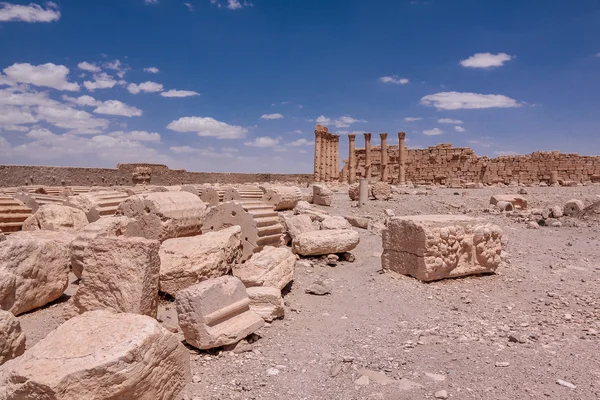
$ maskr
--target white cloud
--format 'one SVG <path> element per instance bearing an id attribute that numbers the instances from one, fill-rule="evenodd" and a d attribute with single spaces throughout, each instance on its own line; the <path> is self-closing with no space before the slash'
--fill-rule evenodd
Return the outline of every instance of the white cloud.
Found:
<path id="1" fill-rule="evenodd" d="M 159 73 L 159 69 L 155 67 L 147 67 L 149 68 L 144 68 L 144 71 L 150 73 L 156 74 Z"/>
<path id="2" fill-rule="evenodd" d="M 55 105 L 49 106 L 41 106 L 37 108 L 37 114 L 38 118 L 43 119 L 59 128 L 71 129 L 77 133 L 91 133 L 98 132 L 98 129 L 104 129 L 108 127 L 109 121 L 105 119 L 99 119 L 95 118 L 89 113 L 82 110 L 79 110 L 59 104 Z"/>
<path id="3" fill-rule="evenodd" d="M 47 8 L 45 9 L 38 5 L 33 3 L 26 5 L 20 5 L 3 2 L 0 5 L 0 22 L 15 21 L 20 21 L 32 23 L 35 22 L 50 22 L 59 20 L 61 15 L 56 4 L 52 2 L 47 2 Z"/>
<path id="4" fill-rule="evenodd" d="M 445 124 L 453 124 L 457 125 L 459 124 L 463 124 L 463 121 L 459 120 L 452 119 L 448 118 L 441 118 L 443 119 L 438 119 L 438 123 Z"/>
<path id="5" fill-rule="evenodd" d="M 155 132 L 139 131 L 123 132 L 125 131 L 117 131 L 109 134 L 109 136 L 127 140 L 137 141 L 142 142 L 160 142 L 161 138 L 160 134 Z"/>
<path id="6" fill-rule="evenodd" d="M 133 94 L 137 94 L 143 91 L 147 93 L 160 92 L 163 90 L 163 85 L 155 82 L 147 81 L 140 84 L 135 84 L 133 83 L 129 84 L 127 88 L 129 92 Z"/>
<path id="7" fill-rule="evenodd" d="M 122 64 L 120 60 L 117 59 L 111 62 L 108 62 L 104 64 L 105 68 L 111 69 L 117 71 L 116 75 L 120 78 L 123 78 L 125 74 L 129 69 L 128 67 Z"/>
<path id="8" fill-rule="evenodd" d="M 422 133 L 429 136 L 436 135 L 440 135 L 444 133 L 443 131 L 438 128 L 433 128 L 435 129 L 428 130 L 424 130 Z"/>
<path id="9" fill-rule="evenodd" d="M 519 153 L 514 151 L 510 151 L 508 150 L 504 151 L 500 150 L 502 151 L 494 151 L 494 154 L 500 156 L 512 156 L 519 155 Z"/>
<path id="10" fill-rule="evenodd" d="M 86 81 L 82 84 L 90 91 L 93 91 L 97 89 L 105 89 L 114 87 L 118 82 L 111 76 L 105 73 L 101 73 L 93 75 L 94 81 Z"/>
<path id="11" fill-rule="evenodd" d="M 194 10 L 194 8 L 192 4 L 190 3 L 184 3 L 184 4 L 189 10 L 193 12 Z"/>
<path id="12" fill-rule="evenodd" d="M 116 100 L 107 100 L 97 107 L 93 112 L 100 114 L 115 115 L 129 117 L 142 115 L 142 111 L 136 107 L 125 104 L 120 101 Z"/>
<path id="13" fill-rule="evenodd" d="M 348 127 L 352 124 L 357 123 L 367 122 L 366 120 L 356 119 L 352 117 L 348 116 L 343 116 L 333 120 L 329 118 L 322 115 L 317 117 L 315 121 L 321 125 L 329 125 L 331 124 L 338 128 L 343 128 Z"/>
<path id="14" fill-rule="evenodd" d="M 79 69 L 91 72 L 100 72 L 101 70 L 101 68 L 97 66 L 97 65 L 93 63 L 89 63 L 85 61 L 78 63 L 78 67 Z"/>
<path id="15" fill-rule="evenodd" d="M 458 132 L 465 132 L 466 130 L 466 129 L 462 127 L 457 125 L 458 126 L 454 126 L 455 131 Z"/>
<path id="16" fill-rule="evenodd" d="M 243 7 L 239 1 L 240 0 L 228 0 L 228 3 L 227 8 L 232 9 L 239 9 Z"/>
<path id="17" fill-rule="evenodd" d="M 461 60 L 460 63 L 463 67 L 472 68 L 491 68 L 503 66 L 505 62 L 510 61 L 513 57 L 505 53 L 491 54 L 493 53 L 478 53 L 464 60 Z"/>
<path id="18" fill-rule="evenodd" d="M 80 87 L 77 83 L 67 82 L 67 76 L 70 72 L 68 68 L 62 65 L 56 65 L 52 63 L 48 63 L 35 66 L 28 63 L 16 63 L 2 70 L 11 81 L 19 83 L 26 83 L 34 85 L 53 88 L 58 90 L 73 91 L 78 91 Z"/>
<path id="19" fill-rule="evenodd" d="M 304 138 L 302 138 L 291 142 L 286 145 L 296 147 L 299 146 L 307 146 L 314 145 L 314 141 L 311 141 Z"/>
<path id="20" fill-rule="evenodd" d="M 0 127 L 6 129 L 6 127 L 11 127 L 13 128 L 20 124 L 25 124 L 34 123 L 39 120 L 34 116 L 29 107 L 4 106 L 0 106 Z M 20 126 L 17 130 L 21 130 Z"/>
<path id="21" fill-rule="evenodd" d="M 67 101 L 71 103 L 83 106 L 94 106 L 96 107 L 102 104 L 102 102 L 93 98 L 93 97 L 86 95 L 81 96 L 77 98 L 74 98 L 66 95 L 62 95 L 63 100 Z"/>
<path id="22" fill-rule="evenodd" d="M 232 125 L 214 119 L 210 117 L 184 117 L 171 122 L 167 127 L 168 129 L 180 132 L 197 132 L 198 136 L 205 137 L 215 137 L 219 139 L 235 139 L 244 138 L 248 131 L 246 128 L 240 126 Z"/>
<path id="23" fill-rule="evenodd" d="M 281 119 L 285 117 L 281 114 L 279 113 L 276 113 L 272 114 L 264 114 L 259 118 L 262 119 L 268 120 Z"/>
<path id="24" fill-rule="evenodd" d="M 158 4 L 159 1 L 157 0 L 144 0 L 145 4 Z"/>
<path id="25" fill-rule="evenodd" d="M 175 153 L 182 154 L 190 153 L 194 153 L 198 151 L 198 149 L 196 149 L 186 145 L 187 146 L 174 146 L 170 147 L 170 150 Z"/>
<path id="26" fill-rule="evenodd" d="M 250 141 L 244 143 L 245 146 L 258 147 L 277 147 L 279 144 L 280 138 L 273 138 L 265 136 L 261 136 L 263 137 L 258 137 Z"/>
<path id="27" fill-rule="evenodd" d="M 240 151 L 236 148 L 228 147 L 222 147 L 221 150 L 223 152 L 231 153 Z"/>
<path id="28" fill-rule="evenodd" d="M 378 80 L 383 83 L 388 83 L 404 85 L 409 83 L 409 80 L 405 78 L 399 78 L 396 76 L 386 76 L 378 78 L 380 79 Z"/>
<path id="29" fill-rule="evenodd" d="M 317 124 L 324 125 L 330 125 L 331 123 L 331 119 L 326 117 L 322 115 L 316 118 L 316 120 Z"/>
<path id="30" fill-rule="evenodd" d="M 200 95 L 200 94 L 194 91 L 180 90 L 176 90 L 172 89 L 161 93 L 161 96 L 166 97 L 185 97 L 196 96 Z"/>
<path id="31" fill-rule="evenodd" d="M 435 108 L 439 109 L 451 110 L 462 109 L 506 108 L 519 107 L 523 105 L 515 100 L 504 95 L 490 94 L 481 94 L 465 92 L 441 92 L 434 94 L 425 96 L 421 99 L 420 103 L 424 105 L 437 107 Z"/>
<path id="32" fill-rule="evenodd" d="M 403 119 L 405 120 L 403 121 L 412 122 L 422 120 L 422 118 L 418 117 L 407 117 Z"/>

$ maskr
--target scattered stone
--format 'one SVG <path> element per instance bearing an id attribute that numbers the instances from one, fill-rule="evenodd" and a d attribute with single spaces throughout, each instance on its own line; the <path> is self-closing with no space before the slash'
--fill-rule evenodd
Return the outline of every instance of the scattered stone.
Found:
<path id="1" fill-rule="evenodd" d="M 274 287 L 251 287 L 246 289 L 248 295 L 250 300 L 250 309 L 263 318 L 265 321 L 270 322 L 276 319 L 283 318 L 285 314 L 284 302 L 280 290 Z"/>
<path id="2" fill-rule="evenodd" d="M 520 188 L 518 192 L 521 195 L 527 195 L 528 193 L 527 189 L 525 188 Z"/>
<path id="3" fill-rule="evenodd" d="M 293 243 L 292 252 L 305 256 L 316 255 L 325 255 L 333 253 L 341 253 L 353 250 L 359 244 L 360 238 L 358 232 L 348 229 L 333 230 L 309 232 L 299 235 Z"/>
<path id="4" fill-rule="evenodd" d="M 350 222 L 343 217 L 339 216 L 330 216 L 326 218 L 321 222 L 321 229 L 326 230 L 349 229 L 353 228 Z"/>
<path id="5" fill-rule="evenodd" d="M 313 203 L 317 205 L 327 206 L 331 206 L 333 198 L 333 193 L 327 186 L 320 184 L 314 184 L 313 187 Z"/>
<path id="6" fill-rule="evenodd" d="M 72 231 L 80 229 L 89 224 L 87 217 L 83 211 L 77 208 L 63 205 L 51 204 L 41 205 L 38 210 L 24 221 L 22 231 L 50 230 L 48 231 Z"/>
<path id="7" fill-rule="evenodd" d="M 557 382 L 560 386 L 566 387 L 570 389 L 576 389 L 576 385 L 573 384 L 567 381 L 562 380 L 558 379 Z"/>
<path id="8" fill-rule="evenodd" d="M 353 216 L 345 216 L 344 218 L 354 227 L 360 228 L 363 229 L 368 229 L 369 222 L 368 218 Z"/>
<path id="9" fill-rule="evenodd" d="M 446 380 L 446 376 L 444 375 L 439 374 L 431 373 L 426 372 L 425 375 L 426 376 L 436 382 L 442 382 Z"/>
<path id="10" fill-rule="evenodd" d="M 325 283 L 322 281 L 318 280 L 316 281 L 315 281 L 309 286 L 305 289 L 305 293 L 321 296 L 326 295 L 331 293 L 331 288 Z"/>
<path id="11" fill-rule="evenodd" d="M 507 367 L 511 364 L 508 362 L 496 362 L 495 365 L 497 367 Z"/>
<path id="12" fill-rule="evenodd" d="M 572 199 L 567 202 L 563 208 L 564 215 L 571 217 L 576 217 L 582 212 L 585 207 L 584 208 L 584 203 L 581 201 L 576 199 Z"/>
<path id="13" fill-rule="evenodd" d="M 258 253 L 253 254 L 251 258 L 243 264 L 238 264 L 233 267 L 233 275 L 241 279 L 246 287 L 261 286 L 269 286 L 277 288 L 281 291 L 288 283 L 292 281 L 296 262 L 296 257 L 288 248 L 284 247 L 277 248 L 270 246 L 266 246 L 263 250 Z"/>
<path id="14" fill-rule="evenodd" d="M 395 216 L 395 212 L 391 209 L 386 209 L 385 208 L 384 213 L 386 216 L 387 217 L 391 217 Z"/>
<path id="15" fill-rule="evenodd" d="M 550 213 L 552 218 L 559 218 L 563 217 L 564 213 L 563 212 L 563 208 L 557 204 L 550 209 Z"/>
<path id="16" fill-rule="evenodd" d="M 286 227 L 287 232 L 292 240 L 296 239 L 296 237 L 302 233 L 308 232 L 316 230 L 309 215 L 304 214 L 300 215 L 284 215 L 283 220 Z"/>
<path id="17" fill-rule="evenodd" d="M 253 351 L 253 345 L 250 343 L 245 339 L 233 344 L 223 346 L 223 350 L 226 351 L 230 351 L 236 354 L 240 354 Z"/>
<path id="18" fill-rule="evenodd" d="M 23 354 L 25 350 L 26 340 L 25 332 L 22 332 L 19 321 L 11 312 L 0 310 L 0 365 L 11 359 L 15 358 Z"/>
<path id="19" fill-rule="evenodd" d="M 339 260 L 339 257 L 335 254 L 329 254 L 328 256 L 327 254 L 326 261 L 327 265 L 334 266 L 336 266 Z"/>
<path id="20" fill-rule="evenodd" d="M 435 392 L 434 397 L 437 399 L 446 399 L 448 398 L 448 394 L 446 390 L 442 390 Z"/>
<path id="21" fill-rule="evenodd" d="M 515 208 L 526 209 L 527 207 L 527 201 L 523 196 L 515 195 L 508 194 L 506 195 L 495 195 L 491 197 L 490 202 L 491 205 L 495 205 L 499 202 L 504 201 L 512 203 Z"/>
<path id="22" fill-rule="evenodd" d="M 261 200 L 266 203 L 270 204 L 274 206 L 275 211 L 289 210 L 293 209 L 302 198 L 302 193 L 298 187 L 292 186 L 270 186 L 265 192 Z"/>
<path id="23" fill-rule="evenodd" d="M 562 227 L 562 223 L 559 221 L 553 221 L 550 225 L 551 227 L 558 228 Z"/>
<path id="24" fill-rule="evenodd" d="M 539 224 L 538 223 L 534 221 L 530 221 L 529 223 L 528 221 L 527 227 L 528 229 L 532 229 L 536 230 L 540 228 Z"/>
<path id="25" fill-rule="evenodd" d="M 279 375 L 280 372 L 281 371 L 275 368 L 270 368 L 265 372 L 270 376 L 274 376 Z"/>
<path id="26" fill-rule="evenodd" d="M 353 253 L 347 252 L 343 252 L 345 253 L 341 253 L 341 255 L 340 259 L 343 261 L 352 263 L 353 262 L 357 259 L 356 258 Z"/>
<path id="27" fill-rule="evenodd" d="M 365 376 L 367 375 L 362 375 L 361 377 L 356 380 L 355 381 L 354 383 L 360 386 L 365 386 L 369 385 L 370 381 L 369 377 Z"/>
<path id="28" fill-rule="evenodd" d="M 372 196 L 377 200 L 388 200 L 391 196 L 391 185 L 385 182 L 375 182 L 371 187 Z"/>
<path id="29" fill-rule="evenodd" d="M 395 382 L 395 380 L 386 376 L 386 374 L 382 372 L 374 371 L 362 368 L 357 371 L 364 376 L 368 377 L 369 381 L 371 381 L 382 385 L 386 385 Z"/>

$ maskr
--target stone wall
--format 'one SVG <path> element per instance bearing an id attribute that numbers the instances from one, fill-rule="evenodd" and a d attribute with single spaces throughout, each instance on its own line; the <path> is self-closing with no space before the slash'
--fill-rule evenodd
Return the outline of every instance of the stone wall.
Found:
<path id="1" fill-rule="evenodd" d="M 561 181 L 585 182 L 592 181 L 600 181 L 600 156 L 580 156 L 576 154 L 567 154 L 556 151 L 548 152 L 536 152 L 527 155 L 503 156 L 492 158 L 477 156 L 471 148 L 453 148 L 451 144 L 441 144 L 424 149 L 406 149 L 406 179 L 415 183 L 436 183 L 445 184 L 479 182 L 486 184 L 515 182 L 527 184 L 543 182 L 552 183 L 554 177 Z M 388 146 L 390 177 L 389 182 L 395 182 L 398 178 L 398 146 Z M 371 147 L 372 178 L 378 180 L 381 170 L 381 147 Z M 357 176 L 365 177 L 365 148 L 355 150 L 357 162 Z"/>
<path id="2" fill-rule="evenodd" d="M 258 182 L 290 182 L 298 184 L 305 184 L 313 181 L 313 174 L 268 174 L 220 173 L 198 172 L 189 172 L 185 170 L 173 170 L 164 165 L 156 164 L 118 164 L 116 169 L 101 168 L 55 167 L 45 166 L 34 166 L 0 165 L 0 187 L 9 187 L 29 185 L 38 185 L 57 186 L 61 185 L 76 186 L 109 186 L 120 185 L 127 186 L 132 185 L 132 177 L 137 168 L 143 167 L 151 169 L 151 183 L 155 185 L 207 184 L 238 184 Z"/>

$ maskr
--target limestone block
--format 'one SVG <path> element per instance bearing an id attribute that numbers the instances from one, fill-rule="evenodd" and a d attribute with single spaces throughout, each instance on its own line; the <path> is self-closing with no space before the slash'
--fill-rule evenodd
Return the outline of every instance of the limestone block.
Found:
<path id="1" fill-rule="evenodd" d="M 271 322 L 276 319 L 283 318 L 285 313 L 284 302 L 280 290 L 273 287 L 251 287 L 246 289 L 250 300 L 250 309 L 256 313 L 266 321 Z"/>
<path id="2" fill-rule="evenodd" d="M 25 350 L 26 340 L 25 334 L 22 332 L 20 324 L 18 320 L 11 312 L 0 310 L 0 366 L 7 361 L 23 354 Z"/>
<path id="3" fill-rule="evenodd" d="M 158 399 L 174 400 L 190 380 L 189 353 L 176 336 L 165 329 L 154 319 L 146 316 L 122 313 L 116 314 L 105 311 L 92 311 L 70 319 L 51 333 L 20 357 L 5 364 L 2 368 L 5 376 L 4 400 L 36 399 L 45 400 L 70 400 L 87 399 L 91 400 L 120 399 L 152 400 Z"/>
<path id="4" fill-rule="evenodd" d="M 91 191 L 88 193 L 83 193 L 76 196 L 69 196 L 66 204 L 83 210 L 86 215 L 89 222 L 93 222 L 102 217 L 115 215 L 119 205 L 123 201 L 130 195 L 125 192 L 113 190 L 102 190 L 98 191 Z"/>
<path id="5" fill-rule="evenodd" d="M 313 203 L 317 205 L 327 206 L 331 206 L 333 198 L 333 193 L 327 186 L 320 184 L 314 184 L 313 187 Z"/>
<path id="6" fill-rule="evenodd" d="M 299 188 L 292 186 L 270 186 L 265 192 L 262 197 L 262 201 L 272 205 L 276 211 L 290 210 L 293 209 L 302 198 L 302 193 Z"/>
<path id="7" fill-rule="evenodd" d="M 375 199 L 380 200 L 388 200 L 391 196 L 391 185 L 385 182 L 377 182 L 371 186 L 371 189 L 372 195 Z"/>
<path id="8" fill-rule="evenodd" d="M 0 194 L 0 231 L 6 233 L 15 232 L 20 231 L 25 220 L 32 215 L 32 209 L 24 205 L 25 204 L 11 196 Z"/>
<path id="9" fill-rule="evenodd" d="M 293 241 L 299 234 L 316 230 L 309 215 L 302 215 L 284 215 L 283 220 L 287 230 L 287 233 Z"/>
<path id="10" fill-rule="evenodd" d="M 216 231 L 193 237 L 169 239 L 163 242 L 160 248 L 160 273 L 159 286 L 160 290 L 173 296 L 179 291 L 207 279 L 222 276 L 230 273 L 231 267 L 239 261 L 242 255 L 241 227 L 237 225 L 220 231 Z"/>
<path id="11" fill-rule="evenodd" d="M 347 229 L 351 229 L 352 225 L 342 216 L 330 216 L 326 218 L 321 222 L 321 229 L 326 230 Z"/>
<path id="12" fill-rule="evenodd" d="M 149 193 L 133 196 L 122 202 L 119 206 L 117 214 L 137 219 L 140 224 L 145 238 L 163 241 L 172 238 L 197 235 L 201 233 L 202 224 L 206 211 L 206 206 L 200 198 L 188 192 L 175 191 L 173 192 L 161 192 Z"/>
<path id="13" fill-rule="evenodd" d="M 354 201 L 358 201 L 359 199 L 359 183 L 355 183 L 351 185 L 350 185 L 348 189 L 348 194 L 351 200 Z M 369 184 L 368 191 L 368 197 L 372 197 L 372 189 L 370 185 Z"/>
<path id="14" fill-rule="evenodd" d="M 564 208 L 558 205 L 556 205 L 552 207 L 551 206 L 550 213 L 553 219 L 554 218 L 561 218 L 564 214 L 563 209 Z"/>
<path id="15" fill-rule="evenodd" d="M 159 248 L 161 244 L 157 241 L 134 237 L 120 237 L 98 237 L 90 241 L 84 252 L 83 261 L 83 271 L 80 285 L 74 297 L 74 303 L 81 312 L 102 309 L 111 310 L 117 312 L 141 314 L 156 317 L 158 301 L 159 275 L 160 265 Z"/>
<path id="16" fill-rule="evenodd" d="M 69 263 L 68 238 L 71 237 L 68 233 L 39 231 L 37 232 L 25 232 L 11 235 L 8 240 L 0 242 L 0 309 L 7 310 L 16 315 L 41 307 L 59 298 L 64 292 L 68 286 Z"/>
<path id="17" fill-rule="evenodd" d="M 249 260 L 242 264 L 235 265 L 233 268 L 233 275 L 237 277 L 243 282 L 246 287 L 263 286 L 277 287 L 281 291 L 293 278 L 294 270 L 296 259 L 294 255 L 288 248 L 284 247 L 277 248 L 270 246 L 266 246 L 263 250 L 258 253 L 253 254 Z"/>
<path id="18" fill-rule="evenodd" d="M 465 216 L 449 215 L 423 215 L 408 217 L 395 217 L 390 219 L 382 235 L 383 241 L 382 268 L 405 275 L 409 275 L 423 281 L 428 281 L 494 272 L 500 264 L 500 255 L 505 245 L 502 231 L 498 226 L 484 223 L 480 220 Z"/>
<path id="19" fill-rule="evenodd" d="M 576 217 L 582 212 L 585 207 L 584 208 L 584 204 L 581 200 L 573 199 L 568 201 L 565 205 L 563 209 L 564 215 L 571 217 Z"/>
<path id="20" fill-rule="evenodd" d="M 24 221 L 22 230 L 26 231 L 43 230 L 55 231 L 70 230 L 78 230 L 89 224 L 88 220 L 84 212 L 77 208 L 61 205 L 48 204 L 40 206 L 36 212 Z"/>
<path id="21" fill-rule="evenodd" d="M 299 235 L 297 239 L 293 241 L 292 252 L 305 256 L 318 255 L 324 255 L 348 252 L 352 250 L 359 244 L 360 238 L 358 232 L 350 229 L 343 229 L 339 230 L 332 230 L 309 232 Z"/>
<path id="22" fill-rule="evenodd" d="M 495 195 L 491 197 L 490 202 L 491 205 L 495 205 L 499 202 L 504 201 L 512 203 L 515 208 L 527 209 L 527 201 L 523 196 L 517 195 L 507 194 L 509 195 Z"/>
<path id="23" fill-rule="evenodd" d="M 141 225 L 134 219 L 122 216 L 120 217 L 105 217 L 91 223 L 80 230 L 76 235 L 70 245 L 70 251 L 71 269 L 77 278 L 81 278 L 83 267 L 83 262 L 85 251 L 91 241 L 99 237 L 119 236 L 132 237 L 142 237 L 144 233 L 141 228 Z"/>
<path id="24" fill-rule="evenodd" d="M 355 216 L 351 215 L 348 215 L 344 217 L 353 227 L 357 227 L 363 229 L 368 229 L 369 223 L 369 219 L 364 217 Z"/>
<path id="25" fill-rule="evenodd" d="M 262 327 L 265 321 L 257 314 L 250 309 L 250 301 L 243 283 L 237 277 L 224 276 L 207 280 L 178 292 L 176 298 L 176 306 L 179 323 L 187 343 L 199 349 L 208 349 L 236 343 Z"/>

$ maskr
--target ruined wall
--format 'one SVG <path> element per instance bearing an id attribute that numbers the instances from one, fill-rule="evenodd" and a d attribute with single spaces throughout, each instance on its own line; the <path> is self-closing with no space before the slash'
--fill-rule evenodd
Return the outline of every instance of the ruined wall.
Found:
<path id="1" fill-rule="evenodd" d="M 424 149 L 407 149 L 406 154 L 406 179 L 415 183 L 436 183 L 445 184 L 475 182 L 481 182 L 487 184 L 517 182 L 527 184 L 543 182 L 551 183 L 551 173 L 556 172 L 559 180 L 579 182 L 600 181 L 600 156 L 582 156 L 557 152 L 535 152 L 529 155 L 509 156 L 501 156 L 496 158 L 478 157 L 471 148 L 453 148 L 451 144 L 440 144 Z M 388 146 L 390 176 L 392 182 L 398 179 L 398 146 Z M 373 180 L 380 176 L 381 166 L 381 152 L 380 147 L 372 147 L 371 151 Z M 356 149 L 357 169 L 357 176 L 365 176 L 365 149 Z"/>
<path id="2" fill-rule="evenodd" d="M 239 184 L 257 182 L 293 182 L 299 184 L 307 183 L 313 181 L 313 174 L 267 174 L 219 173 L 197 172 L 189 172 L 185 170 L 173 170 L 164 165 L 156 164 L 118 164 L 116 169 L 104 168 L 88 168 L 66 167 L 0 165 L 0 187 L 9 187 L 29 185 L 40 185 L 57 186 L 61 185 L 76 186 L 94 186 L 132 185 L 132 176 L 138 167 L 151 168 L 151 184 L 158 185 L 201 184 L 205 183 L 212 184 L 218 183 L 223 184 Z"/>

